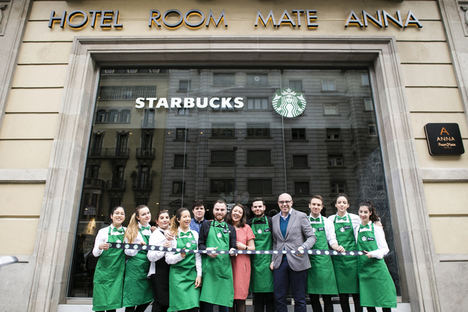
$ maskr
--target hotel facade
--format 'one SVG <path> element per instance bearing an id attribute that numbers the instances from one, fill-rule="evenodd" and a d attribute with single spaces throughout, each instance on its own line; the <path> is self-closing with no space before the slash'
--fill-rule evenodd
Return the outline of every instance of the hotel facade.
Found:
<path id="1" fill-rule="evenodd" d="M 392 252 L 385 258 L 398 291 L 398 311 L 463 311 L 468 304 L 468 243 L 468 159 L 462 148 L 467 143 L 468 73 L 468 2 L 459 0 L 369 1 L 191 1 L 54 1 L 0 0 L 0 217 L 1 255 L 17 256 L 20 262 L 0 268 L 0 311 L 90 311 L 95 260 L 91 252 L 97 231 L 108 223 L 109 209 L 120 204 L 126 209 L 127 221 L 137 204 L 147 204 L 154 216 L 163 208 L 173 212 L 180 207 L 191 207 L 193 200 L 202 199 L 209 210 L 217 198 L 249 207 L 253 199 L 262 196 L 271 215 L 278 209 L 276 201 L 279 193 L 290 192 L 296 209 L 307 212 L 310 196 L 320 193 L 325 199 L 325 215 L 335 214 L 333 201 L 338 193 L 348 193 L 354 214 L 361 199 L 375 202 Z"/>

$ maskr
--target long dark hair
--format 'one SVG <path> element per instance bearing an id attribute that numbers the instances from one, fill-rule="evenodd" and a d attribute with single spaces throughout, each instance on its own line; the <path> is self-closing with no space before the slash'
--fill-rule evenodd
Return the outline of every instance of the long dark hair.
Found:
<path id="1" fill-rule="evenodd" d="M 359 203 L 359 208 L 364 206 L 368 207 L 370 214 L 369 218 L 372 222 L 376 222 L 380 220 L 379 216 L 377 214 L 376 210 L 372 201 L 368 200 L 367 200 Z"/>
<path id="2" fill-rule="evenodd" d="M 226 218 L 226 222 L 234 226 L 232 218 L 232 212 L 236 206 L 242 209 L 243 213 L 243 214 L 240 220 L 239 221 L 238 227 L 244 227 L 246 223 L 246 211 L 245 207 L 241 204 L 240 203 L 236 203 L 232 208 L 228 214 Z"/>

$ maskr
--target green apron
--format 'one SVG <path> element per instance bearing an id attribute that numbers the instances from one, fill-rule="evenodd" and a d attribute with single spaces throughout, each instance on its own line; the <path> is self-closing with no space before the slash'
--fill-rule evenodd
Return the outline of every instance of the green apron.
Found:
<path id="1" fill-rule="evenodd" d="M 338 293 L 333 263 L 330 255 L 311 255 L 310 258 L 311 267 L 308 271 L 307 288 L 307 293 L 312 294 L 337 295 Z M 316 240 L 313 249 L 325 250 L 329 249 L 323 217 L 319 216 L 316 220 L 312 217 L 309 218 L 311 226 L 315 230 Z"/>
<path id="2" fill-rule="evenodd" d="M 397 307 L 396 300 L 396 291 L 395 286 L 384 260 L 383 259 L 369 258 L 365 255 L 359 257 L 359 276 L 360 298 L 361 307 L 372 307 L 395 308 Z M 367 251 L 373 251 L 378 249 L 374 231 L 374 224 L 371 224 L 371 231 L 359 231 L 357 244 L 358 250 Z M 361 225 L 360 230 L 368 226 Z"/>
<path id="3" fill-rule="evenodd" d="M 195 288 L 195 281 L 197 276 L 195 258 L 195 254 L 191 253 L 186 253 L 186 257 L 177 263 L 170 266 L 169 279 L 169 306 L 168 311 L 181 311 L 199 307 L 200 288 Z M 186 232 L 188 233 L 180 232 L 177 241 L 177 248 L 184 248 L 190 250 L 197 250 L 197 242 L 191 231 Z"/>
<path id="4" fill-rule="evenodd" d="M 132 307 L 153 301 L 153 294 L 150 281 L 147 277 L 150 265 L 150 263 L 147 257 L 147 251 L 140 250 L 135 256 L 131 257 L 127 260 L 125 274 L 123 304 L 124 307 Z M 139 231 L 145 243 L 148 245 L 149 239 L 149 235 L 143 235 L 141 228 Z"/>
<path id="5" fill-rule="evenodd" d="M 358 274 L 357 269 L 358 263 L 356 256 L 340 256 L 333 256 L 333 262 L 335 273 L 338 290 L 339 294 L 359 293 L 358 282 Z M 346 251 L 352 251 L 357 249 L 351 218 L 348 213 L 346 216 L 348 222 L 343 222 L 337 223 L 338 215 L 335 216 L 334 225 L 337 240 L 339 244 L 344 247 Z"/>
<path id="6" fill-rule="evenodd" d="M 250 290 L 254 293 L 268 293 L 273 292 L 273 273 L 270 269 L 270 266 L 272 255 L 252 255 L 251 268 L 251 277 Z M 251 226 L 252 230 L 255 235 L 255 246 L 256 250 L 272 250 L 272 233 L 268 223 L 268 218 L 265 216 L 261 218 L 253 218 Z M 263 219 L 264 223 L 255 223 L 255 222 Z"/>
<path id="7" fill-rule="evenodd" d="M 207 255 L 203 259 L 203 285 L 201 290 L 200 301 L 202 301 L 218 305 L 232 307 L 234 295 L 232 268 L 230 254 L 218 254 L 217 257 L 213 258 Z M 218 251 L 229 250 L 229 229 L 226 222 L 222 222 L 212 221 L 210 227 L 206 243 L 206 247 L 218 247 Z"/>
<path id="8" fill-rule="evenodd" d="M 107 250 L 104 250 L 98 259 L 94 275 L 93 300 L 93 311 L 99 311 L 118 309 L 122 307 L 123 282 L 125 269 L 125 255 L 123 249 L 111 248 Z M 111 226 L 109 226 L 108 235 L 108 243 L 120 242 L 123 243 L 124 239 L 124 230 L 122 226 L 120 229 L 113 228 L 113 232 L 118 231 L 119 235 L 111 235 Z"/>

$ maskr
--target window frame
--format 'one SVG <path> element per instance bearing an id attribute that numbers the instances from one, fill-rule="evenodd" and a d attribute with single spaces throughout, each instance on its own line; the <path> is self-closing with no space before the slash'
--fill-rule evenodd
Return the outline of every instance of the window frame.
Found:
<path id="1" fill-rule="evenodd" d="M 433 246 L 422 186 L 422 179 L 433 175 L 433 169 L 424 171 L 400 170 L 402 159 L 410 168 L 418 168 L 414 147 L 405 143 L 412 140 L 405 93 L 395 39 L 391 37 L 345 38 L 279 38 L 275 37 L 253 38 L 223 38 L 201 37 L 196 40 L 192 38 L 151 38 L 141 42 L 141 38 L 128 38 L 119 42 L 112 38 L 98 38 L 74 37 L 74 52 L 69 61 L 62 112 L 67 118 L 58 123 L 57 139 L 52 151 L 50 170 L 52 177 L 61 177 L 48 179 L 44 174 L 41 181 L 47 181 L 41 216 L 38 223 L 38 238 L 34 255 L 51 254 L 50 265 L 37 267 L 38 257 L 33 257 L 31 265 L 37 265 L 33 279 L 30 302 L 65 302 L 72 248 L 76 230 L 75 221 L 83 175 L 89 135 L 91 130 L 92 110 L 89 105 L 96 96 L 98 67 L 111 63 L 134 62 L 141 55 L 150 56 L 153 51 L 154 62 L 160 62 L 161 56 L 169 53 L 174 60 L 184 61 L 187 53 L 193 52 L 207 63 L 221 61 L 213 58 L 213 53 L 230 53 L 229 62 L 236 64 L 254 56 L 258 57 L 258 63 L 277 64 L 287 57 L 289 64 L 319 63 L 323 64 L 350 63 L 354 66 L 370 67 L 372 87 L 377 96 L 376 111 L 377 121 L 382 138 L 393 137 L 392 141 L 381 144 L 386 181 L 392 191 L 389 195 L 390 209 L 399 216 L 395 232 L 407 233 L 413 224 L 419 224 L 419 231 L 414 231 L 408 240 L 400 239 L 395 240 L 400 265 L 405 267 L 400 275 L 402 283 L 406 283 L 405 298 L 409 298 L 412 309 L 418 310 L 421 305 L 435 311 L 439 305 L 439 296 L 423 296 L 434 291 L 436 276 L 435 269 L 437 262 Z M 63 224 L 70 224 L 65 234 L 52 240 L 47 234 L 63 228 Z M 67 165 L 71 159 L 78 159 L 78 163 L 71 167 Z M 62 268 L 57 270 L 50 276 L 50 266 Z M 452 172 L 448 172 L 439 179 L 449 178 Z M 418 261 L 424 261 L 418 266 L 407 265 Z M 182 45 L 186 48 L 182 52 L 176 48 Z M 69 201 L 56 201 L 61 196 Z M 58 211 L 62 212 L 58 218 L 53 217 Z M 235 42 L 237 48 L 234 52 L 231 47 Z M 40 285 L 46 291 L 37 291 Z M 15 180 L 6 176 L 5 181 Z M 83 93 L 83 90 L 95 90 L 90 92 Z M 324 54 L 324 48 L 329 52 Z"/>

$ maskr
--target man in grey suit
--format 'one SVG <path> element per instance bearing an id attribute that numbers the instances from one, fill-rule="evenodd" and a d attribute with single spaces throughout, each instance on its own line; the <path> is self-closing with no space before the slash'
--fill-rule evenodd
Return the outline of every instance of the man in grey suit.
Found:
<path id="1" fill-rule="evenodd" d="M 274 289 L 276 308 L 276 312 L 287 312 L 287 305 L 286 296 L 290 285 L 295 304 L 294 312 L 306 312 L 305 292 L 307 284 L 307 271 L 310 267 L 309 255 L 303 251 L 306 249 L 311 249 L 316 240 L 314 233 L 306 214 L 292 208 L 293 202 L 292 198 L 288 193 L 283 193 L 278 198 L 278 204 L 281 211 L 272 218 L 272 226 L 273 250 L 292 250 L 297 251 L 293 254 L 289 253 L 285 255 L 281 254 L 274 254 L 270 266 L 273 271 L 274 279 Z"/>

